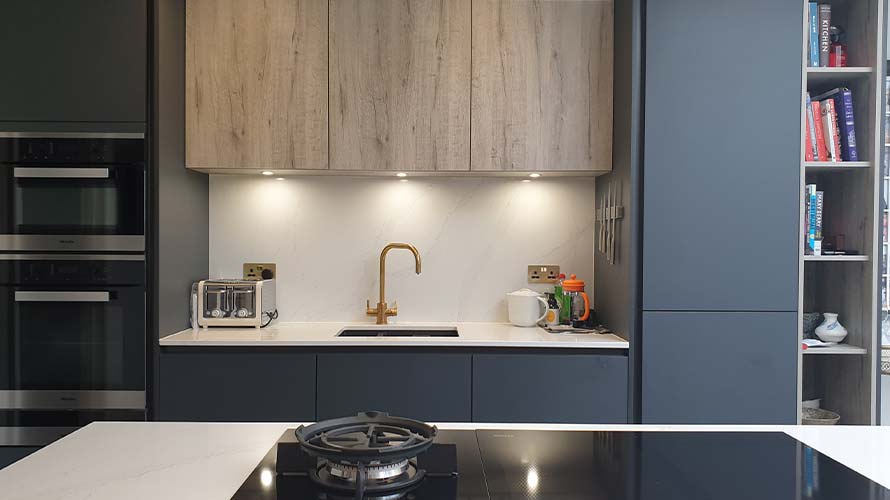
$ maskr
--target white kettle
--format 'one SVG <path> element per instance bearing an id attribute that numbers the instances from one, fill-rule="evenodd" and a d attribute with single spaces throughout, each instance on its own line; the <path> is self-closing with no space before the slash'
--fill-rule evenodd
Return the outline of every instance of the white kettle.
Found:
<path id="1" fill-rule="evenodd" d="M 509 320 L 513 325 L 523 327 L 532 327 L 544 319 L 547 313 L 548 307 L 548 303 L 541 294 L 526 288 L 524 288 L 507 294 L 508 316 Z"/>

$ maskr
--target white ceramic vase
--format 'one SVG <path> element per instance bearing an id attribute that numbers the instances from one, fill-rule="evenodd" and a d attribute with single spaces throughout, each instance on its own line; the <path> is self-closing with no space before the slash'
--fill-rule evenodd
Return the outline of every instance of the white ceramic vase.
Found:
<path id="1" fill-rule="evenodd" d="M 836 343 L 844 340 L 848 333 L 845 327 L 840 324 L 837 319 L 838 315 L 837 313 L 826 313 L 823 314 L 825 320 L 815 329 L 815 333 L 818 338 L 824 342 L 832 342 Z"/>

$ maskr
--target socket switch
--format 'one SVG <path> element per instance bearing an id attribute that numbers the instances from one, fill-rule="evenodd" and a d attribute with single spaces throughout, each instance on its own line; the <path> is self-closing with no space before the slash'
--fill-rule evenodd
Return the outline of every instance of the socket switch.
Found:
<path id="1" fill-rule="evenodd" d="M 557 265 L 529 265 L 527 271 L 528 283 L 555 283 L 558 281 L 558 277 L 560 273 L 560 267 Z"/>

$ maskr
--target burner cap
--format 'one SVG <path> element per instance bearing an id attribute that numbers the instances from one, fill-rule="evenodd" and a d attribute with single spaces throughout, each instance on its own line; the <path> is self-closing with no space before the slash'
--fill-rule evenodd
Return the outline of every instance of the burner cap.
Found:
<path id="1" fill-rule="evenodd" d="M 400 417 L 391 417 L 385 412 L 362 412 L 355 416 L 322 421 L 309 426 L 301 426 L 295 430 L 295 434 L 301 445 L 311 455 L 327 460 L 332 463 L 353 466 L 360 464 L 380 466 L 392 464 L 412 458 L 425 451 L 432 445 L 437 432 L 437 428 L 419 421 Z"/>

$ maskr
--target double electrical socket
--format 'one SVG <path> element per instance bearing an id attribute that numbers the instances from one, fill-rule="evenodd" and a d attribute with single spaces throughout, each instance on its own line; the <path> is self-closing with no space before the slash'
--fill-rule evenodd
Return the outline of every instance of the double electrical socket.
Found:
<path id="1" fill-rule="evenodd" d="M 276 276 L 276 263 L 243 263 L 243 279 L 248 280 L 274 279 Z"/>
<path id="2" fill-rule="evenodd" d="M 529 265 L 527 271 L 528 283 L 555 283 L 558 281 L 558 277 L 560 273 L 560 267 L 557 265 Z"/>

